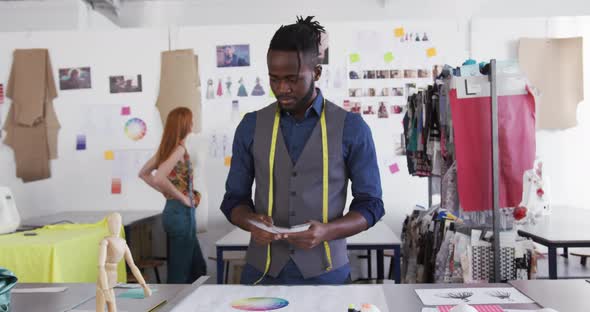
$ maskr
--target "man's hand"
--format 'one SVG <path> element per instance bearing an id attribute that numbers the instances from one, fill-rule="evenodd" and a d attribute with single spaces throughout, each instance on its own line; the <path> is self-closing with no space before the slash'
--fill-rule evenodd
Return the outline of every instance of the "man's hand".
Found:
<path id="1" fill-rule="evenodd" d="M 310 227 L 308 230 L 302 232 L 296 233 L 290 233 L 285 237 L 289 243 L 301 249 L 311 249 L 324 242 L 331 239 L 328 237 L 329 231 L 329 225 L 316 221 L 309 221 Z"/>
<path id="2" fill-rule="evenodd" d="M 271 233 L 264 230 L 249 222 L 251 220 L 260 222 L 270 227 L 274 226 L 273 225 L 272 217 L 265 215 L 253 213 L 249 213 L 247 216 L 248 224 L 248 229 L 250 232 L 252 238 L 256 244 L 263 246 L 267 245 L 273 241 L 283 239 L 285 235 L 279 234 Z"/>

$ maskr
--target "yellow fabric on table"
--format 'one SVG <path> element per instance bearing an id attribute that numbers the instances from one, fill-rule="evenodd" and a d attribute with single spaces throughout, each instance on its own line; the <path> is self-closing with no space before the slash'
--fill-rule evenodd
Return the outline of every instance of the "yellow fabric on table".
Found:
<path id="1" fill-rule="evenodd" d="M 14 272 L 20 282 L 27 283 L 95 283 L 97 279 L 99 242 L 105 237 L 109 235 L 106 219 L 94 224 L 69 224 L 49 225 L 29 232 L 36 232 L 37 236 L 24 236 L 24 231 L 7 235 L 0 235 L 0 266 Z M 125 262 L 123 259 L 118 266 L 118 282 L 126 282 L 126 269 Z M 121 235 L 125 233 L 122 228 Z"/>

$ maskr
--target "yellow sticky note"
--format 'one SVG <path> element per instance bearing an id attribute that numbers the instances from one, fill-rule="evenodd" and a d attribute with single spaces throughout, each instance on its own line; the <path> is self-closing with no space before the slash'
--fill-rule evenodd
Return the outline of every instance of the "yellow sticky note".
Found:
<path id="1" fill-rule="evenodd" d="M 403 27 L 399 27 L 401 28 L 395 28 L 394 30 L 394 34 L 396 38 L 400 38 L 404 36 L 405 35 L 405 31 Z"/>
<path id="2" fill-rule="evenodd" d="M 231 163 L 231 161 L 232 157 L 230 156 L 226 156 L 228 157 L 225 157 L 224 161 L 224 165 L 227 167 L 230 167 Z"/>
<path id="3" fill-rule="evenodd" d="M 357 53 L 353 53 L 349 55 L 350 64 L 351 63 L 355 63 L 360 62 L 360 55 Z"/>
<path id="4" fill-rule="evenodd" d="M 105 151 L 104 154 L 104 159 L 107 160 L 114 160 L 114 152 L 109 150 L 110 151 Z"/>
<path id="5" fill-rule="evenodd" d="M 392 52 L 388 52 L 384 54 L 384 61 L 387 63 L 391 63 L 394 59 L 393 53 Z"/>
<path id="6" fill-rule="evenodd" d="M 269 89 L 269 97 L 274 98 L 276 97 L 274 93 L 270 87 Z"/>
<path id="7" fill-rule="evenodd" d="M 426 53 L 428 57 L 433 57 L 437 55 L 437 51 L 435 47 L 427 49 Z"/>

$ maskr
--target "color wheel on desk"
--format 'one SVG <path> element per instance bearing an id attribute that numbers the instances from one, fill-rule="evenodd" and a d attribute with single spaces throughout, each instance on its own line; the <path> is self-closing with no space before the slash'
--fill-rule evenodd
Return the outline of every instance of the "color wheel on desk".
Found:
<path id="1" fill-rule="evenodd" d="M 246 311 L 266 311 L 277 310 L 287 306 L 290 303 L 286 300 L 281 298 L 265 297 L 254 297 L 250 298 L 247 298 L 236 300 L 231 303 L 232 308 L 239 310 Z"/>
<path id="2" fill-rule="evenodd" d="M 146 134 L 147 131 L 147 127 L 144 121 L 138 118 L 131 118 L 133 119 L 128 120 L 125 125 L 125 132 L 127 136 L 131 139 L 135 141 L 141 140 Z"/>

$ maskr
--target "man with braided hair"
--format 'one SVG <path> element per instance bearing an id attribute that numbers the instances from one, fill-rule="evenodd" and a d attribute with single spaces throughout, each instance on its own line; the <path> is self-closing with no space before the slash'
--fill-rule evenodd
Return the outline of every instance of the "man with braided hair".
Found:
<path id="1" fill-rule="evenodd" d="M 350 281 L 350 268 L 345 239 L 371 227 L 384 216 L 381 186 L 374 144 L 370 130 L 360 115 L 349 113 L 325 99 L 315 84 L 321 76 L 322 68 L 318 63 L 319 47 L 324 28 L 312 17 L 300 18 L 294 24 L 281 26 L 273 36 L 267 54 L 267 62 L 271 88 L 277 98 L 276 102 L 258 111 L 246 114 L 236 130 L 233 146 L 233 156 L 221 210 L 232 224 L 250 232 L 251 238 L 241 279 L 242 284 L 285 284 L 289 285 L 312 284 L 344 284 Z M 286 234 L 271 233 L 255 225 L 253 221 L 271 226 L 290 227 L 307 223 L 311 226 L 305 231 Z M 344 214 L 349 179 L 351 181 L 353 199 L 348 212 Z M 254 199 L 252 199 L 252 184 L 255 180 L 256 184 Z"/>

